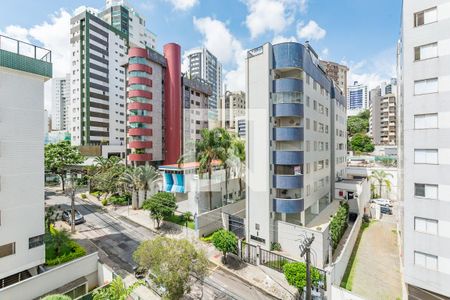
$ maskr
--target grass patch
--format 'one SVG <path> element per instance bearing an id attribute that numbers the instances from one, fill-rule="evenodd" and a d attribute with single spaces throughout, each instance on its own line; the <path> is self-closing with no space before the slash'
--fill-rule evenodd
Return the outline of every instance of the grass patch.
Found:
<path id="1" fill-rule="evenodd" d="M 340 286 L 343 288 L 347 290 L 352 291 L 352 287 L 353 283 L 354 275 L 357 263 L 356 256 L 362 236 L 363 232 L 373 223 L 376 221 L 372 220 L 368 222 L 362 222 L 358 236 L 353 249 L 345 272 Z"/>
<path id="2" fill-rule="evenodd" d="M 201 237 L 200 238 L 201 241 L 208 243 L 212 243 L 212 237 L 215 232 L 218 231 L 217 229 L 216 231 L 214 231 L 211 233 L 205 236 Z"/>
<path id="3" fill-rule="evenodd" d="M 165 221 L 171 222 L 177 224 L 181 226 L 186 226 L 186 224 L 184 221 L 182 216 L 180 215 L 172 215 L 172 216 L 164 218 L 164 222 Z M 194 230 L 195 228 L 195 224 L 193 221 L 189 221 L 187 224 L 187 227 Z"/>

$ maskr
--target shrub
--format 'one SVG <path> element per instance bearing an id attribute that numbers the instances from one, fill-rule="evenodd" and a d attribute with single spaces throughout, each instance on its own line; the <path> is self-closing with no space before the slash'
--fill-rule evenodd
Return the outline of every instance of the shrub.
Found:
<path id="1" fill-rule="evenodd" d="M 226 264 L 226 257 L 227 253 L 237 253 L 237 242 L 238 240 L 236 236 L 233 232 L 223 229 L 216 231 L 212 236 L 212 241 L 215 248 L 223 253 L 223 259 Z"/>
<path id="2" fill-rule="evenodd" d="M 345 203 L 341 203 L 341 205 L 336 213 L 332 218 L 331 222 L 330 223 L 330 231 L 332 246 L 335 250 L 337 246 L 344 233 L 348 226 L 348 222 L 349 206 L 347 202 L 343 202 Z"/>
<path id="3" fill-rule="evenodd" d="M 73 240 L 69 240 L 65 246 L 66 252 L 61 255 L 53 258 L 47 259 L 46 260 L 46 265 L 49 266 L 53 266 L 61 264 L 75 259 L 83 256 L 86 255 L 86 250 L 81 246 Z"/>
<path id="4" fill-rule="evenodd" d="M 60 294 L 56 294 L 52 295 L 49 295 L 43 298 L 42 300 L 70 300 L 72 299 L 68 296 Z"/>
<path id="5" fill-rule="evenodd" d="M 288 283 L 298 289 L 302 293 L 304 288 L 306 285 L 306 267 L 305 263 L 301 262 L 294 262 L 292 263 L 288 263 L 284 264 L 283 268 L 283 272 Z M 319 284 L 320 279 L 321 281 L 321 276 L 319 272 L 315 267 L 311 267 L 311 279 L 312 285 L 317 287 Z"/>
<path id="6" fill-rule="evenodd" d="M 271 245 L 271 251 L 281 251 L 282 249 L 281 244 L 277 242 L 272 242 Z"/>
<path id="7" fill-rule="evenodd" d="M 115 195 L 111 196 L 108 200 L 108 202 L 114 205 L 127 206 L 130 201 L 131 196 L 129 194 L 126 194 L 122 195 Z"/>
<path id="8" fill-rule="evenodd" d="M 84 199 L 88 198 L 87 197 L 87 195 L 83 193 L 82 195 L 81 193 L 81 198 Z"/>
<path id="9" fill-rule="evenodd" d="M 109 205 L 108 204 L 108 199 L 103 199 L 101 202 L 103 206 Z"/>

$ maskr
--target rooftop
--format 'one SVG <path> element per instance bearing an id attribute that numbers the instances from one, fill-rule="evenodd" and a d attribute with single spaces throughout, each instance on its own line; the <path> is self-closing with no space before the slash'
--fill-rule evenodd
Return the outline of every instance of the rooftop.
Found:
<path id="1" fill-rule="evenodd" d="M 21 41 L 2 35 L 0 35 L 0 66 L 39 75 L 50 78 L 52 74 L 51 51 L 47 49 L 25 42 Z"/>

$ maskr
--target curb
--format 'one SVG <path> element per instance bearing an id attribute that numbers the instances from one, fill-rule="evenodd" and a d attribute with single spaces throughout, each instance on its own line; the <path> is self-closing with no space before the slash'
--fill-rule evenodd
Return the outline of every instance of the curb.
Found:
<path id="1" fill-rule="evenodd" d="M 246 278 L 232 271 L 218 263 L 210 259 L 208 260 L 223 271 L 234 276 L 238 278 L 247 284 L 259 290 L 265 294 L 273 298 L 278 299 L 283 299 L 278 296 L 274 295 L 273 293 L 262 287 L 257 285 Z"/>

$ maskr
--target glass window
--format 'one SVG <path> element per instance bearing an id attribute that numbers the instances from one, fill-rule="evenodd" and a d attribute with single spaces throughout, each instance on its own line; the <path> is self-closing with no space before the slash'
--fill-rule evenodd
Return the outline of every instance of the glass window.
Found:
<path id="1" fill-rule="evenodd" d="M 434 93 L 438 92 L 438 78 L 430 78 L 432 79 L 419 80 L 414 82 L 414 91 L 415 95 L 419 95 L 423 94 Z"/>
<path id="2" fill-rule="evenodd" d="M 436 149 L 415 149 L 415 163 L 418 164 L 438 164 L 438 150 Z"/>
<path id="3" fill-rule="evenodd" d="M 421 252 L 415 251 L 414 254 L 414 263 L 419 266 L 432 270 L 437 270 L 438 261 L 438 257 L 434 255 L 426 254 Z"/>
<path id="4" fill-rule="evenodd" d="M 414 222 L 415 220 L 415 229 L 416 231 L 430 234 L 437 235 L 438 227 L 438 222 L 437 220 L 415 217 Z"/>
<path id="5" fill-rule="evenodd" d="M 0 248 L 0 258 L 15 254 L 15 242 L 4 245 L 1 245 Z"/>
<path id="6" fill-rule="evenodd" d="M 415 23 L 414 24 L 415 27 L 427 24 L 432 23 L 437 21 L 437 8 L 435 7 L 419 12 L 415 13 L 414 18 Z"/>
<path id="7" fill-rule="evenodd" d="M 31 249 L 40 246 L 44 244 L 44 235 L 40 235 L 33 237 L 29 238 L 29 249 Z"/>
<path id="8" fill-rule="evenodd" d="M 433 43 L 429 44 L 420 46 L 414 48 L 415 59 L 416 61 L 421 60 L 423 60 L 436 57 L 438 56 L 438 50 L 437 43 Z"/>
<path id="9" fill-rule="evenodd" d="M 437 199 L 438 197 L 438 185 L 426 184 L 422 184 L 416 183 L 415 186 L 415 196 L 417 197 L 421 197 L 431 199 Z"/>
<path id="10" fill-rule="evenodd" d="M 421 129 L 438 128 L 438 116 L 437 112 L 432 114 L 425 114 L 415 115 L 414 117 L 415 125 L 415 129 Z"/>

